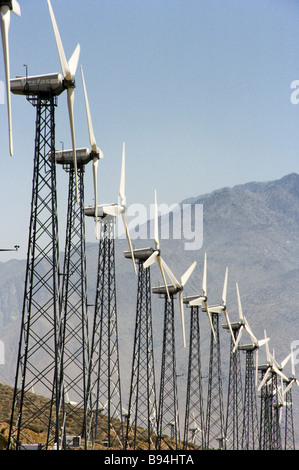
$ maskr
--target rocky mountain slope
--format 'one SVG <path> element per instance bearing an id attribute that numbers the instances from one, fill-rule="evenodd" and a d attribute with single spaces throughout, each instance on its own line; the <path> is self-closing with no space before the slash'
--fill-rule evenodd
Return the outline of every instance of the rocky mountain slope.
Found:
<path id="1" fill-rule="evenodd" d="M 270 348 L 275 350 L 275 356 L 280 361 L 289 353 L 291 345 L 299 349 L 299 321 L 298 316 L 299 288 L 299 174 L 290 174 L 276 181 L 258 183 L 254 182 L 230 188 L 222 188 L 209 194 L 187 199 L 181 203 L 182 214 L 186 217 L 182 223 L 191 228 L 196 226 L 194 207 L 202 205 L 203 213 L 203 245 L 194 250 L 186 250 L 186 240 L 183 236 L 176 238 L 171 236 L 160 240 L 162 254 L 178 279 L 193 261 L 197 261 L 197 266 L 184 291 L 185 296 L 201 293 L 202 274 L 204 253 L 207 253 L 208 266 L 207 283 L 209 304 L 220 303 L 226 265 L 229 269 L 227 303 L 230 320 L 237 321 L 238 317 L 235 283 L 239 285 L 244 313 L 257 337 L 263 337 L 265 328 L 270 339 Z M 20 316 L 22 309 L 25 260 L 0 263 L 0 319 L 1 331 L 0 338 L 5 346 L 5 364 L 0 364 L 0 382 L 13 386 L 19 337 Z M 125 258 L 123 253 L 127 248 L 126 240 L 116 240 L 116 261 L 119 343 L 121 354 L 121 374 L 124 406 L 127 406 L 133 346 L 137 285 L 130 261 Z M 186 367 L 188 359 L 188 348 L 183 348 L 180 331 L 179 312 L 177 307 L 176 327 L 177 331 L 177 359 L 179 398 L 182 424 L 184 415 L 186 384 Z M 163 301 L 153 294 L 152 301 L 157 386 L 159 382 L 159 369 L 162 344 Z M 92 304 L 95 297 L 98 244 L 87 244 L 88 299 Z M 206 392 L 210 337 L 209 324 L 204 313 L 201 320 L 201 346 L 204 389 L 205 398 Z M 221 330 L 221 342 L 224 396 L 226 394 L 229 353 L 229 337 L 227 331 Z M 153 266 L 151 272 L 152 286 L 162 283 L 158 266 Z M 298 416 L 299 390 L 294 388 L 293 393 L 296 422 L 299 422 Z M 153 241 L 135 239 L 134 248 L 153 246 Z M 185 317 L 187 338 L 189 333 L 189 309 L 185 308 Z M 192 206 L 191 215 L 183 212 L 183 204 Z M 169 220 L 167 216 L 160 219 L 163 227 Z M 299 443 L 299 427 L 296 436 Z M 265 358 L 260 353 L 260 362 Z"/>

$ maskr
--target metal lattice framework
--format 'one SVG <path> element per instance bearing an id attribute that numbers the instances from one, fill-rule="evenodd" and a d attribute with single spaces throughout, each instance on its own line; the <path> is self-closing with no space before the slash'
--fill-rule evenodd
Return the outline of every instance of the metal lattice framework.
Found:
<path id="1" fill-rule="evenodd" d="M 239 350 L 245 350 L 246 354 L 245 377 L 244 393 L 243 416 L 242 445 L 241 449 L 246 450 L 257 450 L 259 447 L 259 437 L 258 416 L 256 395 L 255 374 L 254 356 L 255 346 L 248 346 L 239 346 Z"/>
<path id="2" fill-rule="evenodd" d="M 225 438 L 224 433 L 223 395 L 222 391 L 221 360 L 220 344 L 219 323 L 219 316 L 216 312 L 211 314 L 212 323 L 216 338 L 215 342 L 213 334 L 211 330 L 210 351 L 209 374 L 207 402 L 206 421 L 206 448 L 214 448 L 223 447 Z"/>
<path id="3" fill-rule="evenodd" d="M 242 426 L 243 424 L 242 420 L 243 408 L 243 399 L 242 376 L 241 369 L 240 350 L 238 349 L 234 350 L 234 342 L 232 336 L 230 339 L 230 352 L 229 375 L 227 402 L 227 408 L 225 429 L 226 443 L 226 450 L 236 450 L 241 449 Z M 235 340 L 236 339 L 241 325 L 237 323 L 231 325 Z M 228 329 L 228 325 L 223 325 L 223 328 Z"/>
<path id="4" fill-rule="evenodd" d="M 277 377 L 276 373 L 272 373 L 270 379 L 261 387 L 261 399 L 260 422 L 260 450 L 281 450 L 281 439 L 279 417 L 279 409 L 277 387 Z M 262 377 L 265 372 L 265 368 L 261 365 L 259 368 L 262 372 Z"/>
<path id="5" fill-rule="evenodd" d="M 23 305 L 20 336 L 8 447 L 20 449 L 23 442 L 33 444 L 26 432 L 32 425 L 48 432 L 44 448 L 48 449 L 60 441 L 61 419 L 60 413 L 61 401 L 61 341 L 60 288 L 58 230 L 56 183 L 54 124 L 54 113 L 57 99 L 50 93 L 48 96 L 35 96 L 28 99 L 36 109 L 36 129 L 31 210 Z M 34 399 L 36 393 L 47 398 L 38 404 Z"/>
<path id="6" fill-rule="evenodd" d="M 138 263 L 138 280 L 137 303 L 132 368 L 126 436 L 126 448 L 138 449 L 138 444 L 140 440 L 147 442 L 147 450 L 155 449 L 155 439 L 153 436 L 157 431 L 156 421 L 157 417 L 156 392 L 154 361 L 152 323 L 151 296 L 151 291 L 150 268 L 144 268 L 143 263 L 150 255 L 153 250 L 148 249 L 144 250 L 134 250 L 134 256 Z M 125 256 L 130 258 L 130 252 L 126 252 Z"/>
<path id="7" fill-rule="evenodd" d="M 69 174 L 69 188 L 67 222 L 65 248 L 65 254 L 62 287 L 62 304 L 63 334 L 62 362 L 63 366 L 63 383 L 64 427 L 68 433 L 71 425 L 72 436 L 85 439 L 83 448 L 87 449 L 87 435 L 86 431 L 87 421 L 87 381 L 89 346 L 88 341 L 87 294 L 85 236 L 84 195 L 84 165 L 78 165 L 78 182 L 79 204 L 76 203 L 76 193 L 75 176 L 73 166 L 65 166 Z M 63 442 L 64 448 L 67 443 Z"/>
<path id="8" fill-rule="evenodd" d="M 107 216 L 100 219 L 100 234 L 97 281 L 94 317 L 91 342 L 89 371 L 88 394 L 89 405 L 92 413 L 92 418 L 89 427 L 90 437 L 94 445 L 96 438 L 106 447 L 124 447 L 124 440 L 120 377 L 116 298 L 115 269 L 114 217 Z"/>
<path id="9" fill-rule="evenodd" d="M 169 435 L 174 442 L 176 449 L 180 449 L 180 431 L 178 406 L 177 383 L 175 344 L 174 306 L 174 294 L 169 290 L 170 297 L 169 301 L 167 294 L 163 295 L 165 299 L 163 337 L 163 345 L 161 367 L 161 373 L 159 397 L 157 425 L 157 431 L 156 450 L 163 449 L 163 434 Z M 153 288 L 153 292 L 160 294 L 160 289 Z"/>
<path id="10" fill-rule="evenodd" d="M 285 398 L 285 419 L 284 426 L 285 424 L 284 441 L 284 449 L 287 450 L 295 450 L 295 436 L 294 431 L 293 410 L 292 391 L 290 387 L 290 389 L 286 391 Z"/>
<path id="11" fill-rule="evenodd" d="M 190 325 L 189 357 L 188 362 L 188 376 L 187 383 L 186 406 L 185 413 L 184 436 L 184 448 L 187 448 L 188 442 L 191 442 L 199 448 L 204 449 L 205 447 L 205 429 L 203 403 L 202 386 L 201 360 L 200 351 L 200 335 L 199 310 L 201 313 L 201 307 L 197 306 L 191 306 Z"/>

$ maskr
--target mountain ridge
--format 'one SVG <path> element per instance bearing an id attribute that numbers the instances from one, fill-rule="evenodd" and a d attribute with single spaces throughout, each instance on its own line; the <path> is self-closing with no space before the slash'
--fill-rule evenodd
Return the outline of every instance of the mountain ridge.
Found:
<path id="1" fill-rule="evenodd" d="M 281 360 L 289 353 L 292 342 L 299 340 L 299 323 L 297 309 L 299 302 L 299 174 L 292 173 L 277 180 L 262 182 L 251 182 L 229 188 L 225 187 L 207 194 L 186 199 L 179 204 L 203 205 L 203 244 L 196 250 L 185 251 L 184 238 L 174 239 L 160 239 L 161 254 L 178 279 L 193 261 L 197 261 L 197 266 L 184 290 L 184 295 L 201 294 L 202 273 L 204 253 L 207 253 L 208 266 L 207 283 L 209 304 L 220 303 L 225 270 L 229 268 L 227 303 L 230 321 L 237 321 L 238 315 L 235 283 L 239 284 L 244 313 L 258 339 L 264 336 L 264 329 L 270 337 L 270 349 L 275 348 L 277 359 Z M 19 328 L 23 299 L 23 289 L 26 260 L 11 260 L 0 264 L 0 310 L 1 340 L 5 343 L 6 365 L 0 365 L 0 381 L 9 385 L 13 385 L 16 363 L 16 354 L 19 338 Z M 116 273 L 119 344 L 121 355 L 121 375 L 125 406 L 129 387 L 135 322 L 137 283 L 130 260 L 125 259 L 123 252 L 128 249 L 126 240 L 116 240 Z M 184 412 L 186 365 L 188 358 L 188 345 L 184 350 L 181 338 L 178 305 L 176 300 L 177 362 L 180 409 Z M 152 294 L 152 301 L 155 356 L 157 362 L 156 379 L 158 383 L 163 324 L 163 301 Z M 98 243 L 88 243 L 86 247 L 89 303 L 93 303 L 95 297 Z M 201 347 L 203 376 L 207 376 L 210 334 L 207 318 L 203 313 L 201 320 Z M 227 332 L 221 331 L 221 344 L 223 372 L 223 391 L 227 389 L 227 373 L 229 357 L 229 345 Z M 161 284 L 159 269 L 154 265 L 151 269 L 152 286 Z M 134 248 L 153 246 L 153 241 L 149 238 L 145 240 L 135 239 Z M 185 308 L 185 318 L 187 339 L 189 332 L 189 309 Z M 299 418 L 296 410 L 297 439 L 299 438 Z M 192 213 L 186 222 L 192 226 Z M 294 390 L 294 396 L 298 404 L 298 391 Z M 161 216 L 161 224 L 167 222 L 167 218 Z"/>

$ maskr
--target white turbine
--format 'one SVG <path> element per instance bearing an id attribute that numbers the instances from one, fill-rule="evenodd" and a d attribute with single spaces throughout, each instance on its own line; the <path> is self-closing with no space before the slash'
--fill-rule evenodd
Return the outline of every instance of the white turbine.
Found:
<path id="1" fill-rule="evenodd" d="M 165 262 L 161 256 L 159 237 L 158 214 L 157 200 L 156 189 L 155 191 L 155 195 L 154 218 L 154 238 L 155 248 L 153 252 L 149 258 L 142 264 L 145 269 L 152 265 L 157 261 L 160 269 L 163 281 L 169 301 L 170 297 L 168 287 L 165 276 L 164 269 L 170 271 L 168 267 Z"/>
<path id="2" fill-rule="evenodd" d="M 215 342 L 217 341 L 215 333 L 210 314 L 207 301 L 207 256 L 205 252 L 204 261 L 203 279 L 202 282 L 202 296 L 197 297 L 197 298 L 190 301 L 189 304 L 191 306 L 202 306 L 204 303 L 204 310 L 206 311 Z"/>
<path id="3" fill-rule="evenodd" d="M 103 158 L 103 152 L 98 148 L 94 134 L 91 116 L 89 102 L 86 87 L 82 65 L 81 68 L 81 73 L 84 92 L 86 111 L 88 127 L 90 146 L 91 144 L 91 152 L 93 163 L 93 173 L 94 193 L 94 197 L 95 207 L 97 207 L 97 178 L 98 164 L 98 160 Z M 95 210 L 96 237 L 98 240 L 97 212 Z"/>
<path id="4" fill-rule="evenodd" d="M 228 272 L 228 268 L 226 268 L 222 296 L 222 304 L 218 305 L 208 306 L 208 308 L 209 314 L 214 313 L 219 314 L 223 312 L 231 334 L 233 341 L 235 342 L 234 334 L 233 333 L 228 314 L 226 304 L 227 286 Z"/>
<path id="5" fill-rule="evenodd" d="M 103 217 L 109 215 L 116 218 L 117 217 L 122 216 L 122 218 L 131 255 L 132 260 L 135 274 L 137 275 L 137 273 L 134 255 L 127 224 L 126 215 L 126 207 L 125 184 L 125 143 L 123 143 L 122 158 L 122 162 L 120 182 L 119 193 L 119 204 L 115 203 L 98 205 L 99 206 L 91 206 L 84 209 L 86 215 L 96 217 Z"/>
<path id="6" fill-rule="evenodd" d="M 195 260 L 181 277 L 179 282 L 168 266 L 167 267 L 165 261 L 163 265 L 167 274 L 172 282 L 175 289 L 179 294 L 179 300 L 181 319 L 183 342 L 184 348 L 186 347 L 185 328 L 184 314 L 183 295 L 183 290 L 186 284 L 195 268 L 197 264 L 197 263 Z"/>
<path id="7" fill-rule="evenodd" d="M 71 57 L 68 62 L 67 62 L 61 39 L 60 35 L 50 0 L 47 0 L 49 10 L 57 46 L 60 61 L 62 72 L 64 79 L 64 85 L 67 89 L 67 100 L 69 117 L 71 134 L 73 153 L 73 162 L 75 174 L 76 190 L 77 199 L 77 203 L 79 203 L 78 181 L 77 174 L 77 167 L 76 146 L 75 139 L 74 116 L 74 98 L 75 76 L 78 64 L 79 57 L 80 53 L 80 45 L 78 44 L 75 49 Z"/>
<path id="8" fill-rule="evenodd" d="M 291 388 L 295 383 L 299 388 L 299 382 L 296 378 L 295 372 L 295 368 L 294 355 L 293 348 L 291 348 L 291 369 L 292 375 L 287 381 L 287 385 L 284 391 L 284 394 L 286 394 Z"/>
<path id="9" fill-rule="evenodd" d="M 252 331 L 248 322 L 243 313 L 240 295 L 239 290 L 238 283 L 236 283 L 237 296 L 238 302 L 239 322 L 241 326 L 240 327 L 238 335 L 236 339 L 234 347 L 232 351 L 235 352 L 239 344 L 243 331 L 246 331 L 250 337 L 251 341 L 251 347 L 255 348 L 255 364 L 256 366 L 255 381 L 257 385 L 258 369 L 258 352 L 260 347 L 267 344 L 271 338 L 265 336 L 264 339 L 258 340 Z"/>
<path id="10" fill-rule="evenodd" d="M 292 355 L 290 354 L 279 364 L 276 360 L 273 353 L 272 355 L 269 350 L 268 341 L 266 344 L 266 357 L 268 365 L 268 366 L 262 380 L 259 385 L 258 390 L 259 391 L 265 384 L 268 380 L 270 375 L 274 373 L 275 373 L 281 377 L 286 381 L 288 381 L 288 378 L 284 375 L 282 371 L 284 367 Z M 264 335 L 266 339 L 266 331 L 264 331 Z"/>
<path id="11" fill-rule="evenodd" d="M 5 72 L 7 105 L 8 121 L 9 141 L 10 155 L 13 156 L 13 145 L 12 124 L 11 107 L 10 84 L 10 67 L 9 44 L 9 38 L 8 38 L 10 23 L 10 15 L 11 11 L 15 14 L 20 17 L 21 15 L 21 11 L 20 6 L 17 0 L 0 0 L 1 26 L 1 30 L 3 51 Z"/>

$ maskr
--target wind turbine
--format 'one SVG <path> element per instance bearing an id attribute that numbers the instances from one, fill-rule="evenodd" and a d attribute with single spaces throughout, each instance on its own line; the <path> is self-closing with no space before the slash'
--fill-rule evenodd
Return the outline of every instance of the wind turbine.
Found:
<path id="1" fill-rule="evenodd" d="M 291 377 L 287 380 L 287 384 L 285 389 L 284 390 L 284 394 L 287 394 L 288 392 L 295 383 L 296 383 L 299 388 L 299 382 L 295 375 L 295 370 L 294 355 L 293 348 L 291 348 L 291 357 L 290 355 L 291 361 L 291 373 L 292 373 Z"/>
<path id="2" fill-rule="evenodd" d="M 195 268 L 197 264 L 195 260 L 181 277 L 179 282 L 165 262 L 163 264 L 164 268 L 170 279 L 173 284 L 175 291 L 179 293 L 179 302 L 181 319 L 183 342 L 184 347 L 186 347 L 185 328 L 184 313 L 183 292 L 184 288 Z M 168 295 L 169 293 L 169 287 L 168 289 Z"/>
<path id="3" fill-rule="evenodd" d="M 273 373 L 280 376 L 281 377 L 286 381 L 288 381 L 288 379 L 282 371 L 284 367 L 290 358 L 291 357 L 291 353 L 279 364 L 276 360 L 273 354 L 270 353 L 268 345 L 268 340 L 266 343 L 266 353 L 267 363 L 268 365 L 265 373 L 264 374 L 263 378 L 259 385 L 258 390 L 259 392 L 261 389 L 265 384 Z M 265 339 L 266 337 L 266 331 L 264 331 Z"/>
<path id="4" fill-rule="evenodd" d="M 295 441 L 294 426 L 293 411 L 292 388 L 293 385 L 296 384 L 299 386 L 299 382 L 296 378 L 295 371 L 295 366 L 293 352 L 293 348 L 291 348 L 291 371 L 292 375 L 291 376 L 286 383 L 286 387 L 283 391 L 283 395 L 285 396 L 285 400 L 283 399 L 285 406 L 285 439 L 284 437 L 285 445 L 285 450 L 295 450 Z"/>
<path id="5" fill-rule="evenodd" d="M 147 268 L 152 265 L 157 261 L 161 272 L 162 277 L 165 287 L 168 299 L 170 301 L 170 296 L 165 276 L 164 269 L 169 269 L 161 256 L 159 237 L 158 217 L 157 196 L 155 189 L 155 195 L 154 218 L 154 237 L 155 249 L 150 257 L 144 262 L 143 267 Z"/>
<path id="6" fill-rule="evenodd" d="M 74 99 L 75 77 L 76 72 L 80 53 L 80 44 L 77 45 L 74 52 L 68 62 L 66 58 L 58 28 L 50 0 L 47 0 L 49 10 L 57 46 L 60 61 L 62 72 L 64 79 L 64 85 L 67 89 L 67 100 L 69 117 L 71 134 L 73 151 L 73 162 L 75 174 L 76 190 L 77 198 L 77 202 L 79 205 L 79 193 L 78 189 L 77 168 L 76 143 L 75 142 L 74 115 Z"/>
<path id="7" fill-rule="evenodd" d="M 239 344 L 243 331 L 246 331 L 249 335 L 252 342 L 250 345 L 245 345 L 242 349 L 247 348 L 245 347 L 252 348 L 255 350 L 256 359 L 255 357 L 256 372 L 255 377 L 256 375 L 256 383 L 257 385 L 258 363 L 258 351 L 260 347 L 268 343 L 270 338 L 265 336 L 264 339 L 258 340 L 252 331 L 248 322 L 243 313 L 238 283 L 236 283 L 237 296 L 238 300 L 238 308 L 240 327 L 239 332 L 234 345 L 233 352 L 235 352 Z"/>
<path id="8" fill-rule="evenodd" d="M 121 215 L 124 226 L 133 264 L 135 274 L 137 275 L 137 270 L 136 268 L 134 255 L 131 241 L 127 224 L 126 213 L 126 207 L 125 184 L 125 143 L 123 143 L 122 156 L 121 176 L 120 180 L 119 195 L 119 203 L 115 203 L 105 204 L 94 206 L 89 206 L 85 208 L 85 214 L 88 216 L 99 217 L 103 218 L 108 215 L 115 218 Z"/>
<path id="9" fill-rule="evenodd" d="M 13 156 L 13 143 L 12 128 L 11 107 L 10 84 L 10 67 L 9 46 L 9 42 L 8 38 L 10 23 L 10 15 L 11 11 L 15 14 L 20 17 L 21 15 L 21 10 L 19 4 L 17 0 L 0 0 L 1 24 L 1 29 L 3 50 L 5 71 L 7 106 L 8 117 L 9 139 L 10 155 Z"/>
<path id="10" fill-rule="evenodd" d="M 204 303 L 204 310 L 206 311 L 215 342 L 217 341 L 214 329 L 209 310 L 207 300 L 207 256 L 205 252 L 204 261 L 204 268 L 202 284 L 202 295 L 190 301 L 189 304 L 191 307 L 196 306 L 202 306 Z"/>

